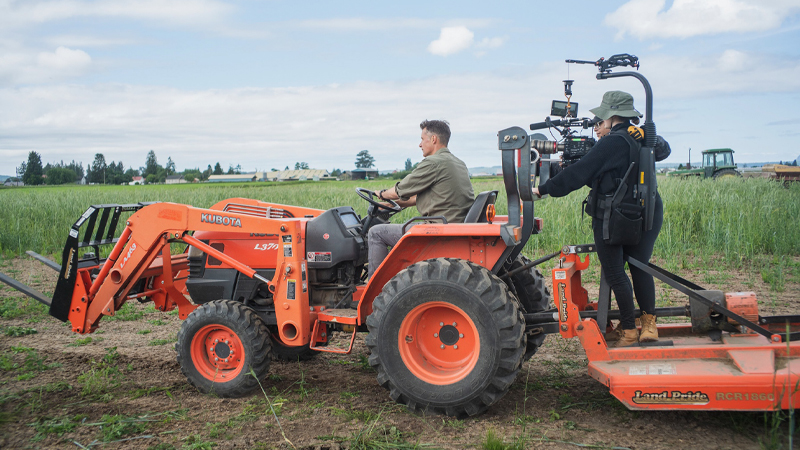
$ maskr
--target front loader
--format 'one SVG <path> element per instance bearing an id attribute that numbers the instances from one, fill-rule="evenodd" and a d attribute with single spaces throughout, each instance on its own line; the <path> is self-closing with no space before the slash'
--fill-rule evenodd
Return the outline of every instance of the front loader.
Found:
<path id="1" fill-rule="evenodd" d="M 592 302 L 580 281 L 595 245 L 566 246 L 559 251 L 531 262 L 520 254 L 529 238 L 543 229 L 542 221 L 534 216 L 533 175 L 539 156 L 524 128 L 512 127 L 497 133 L 509 215 L 495 216 L 496 190 L 479 194 L 464 223 L 454 224 L 433 216 L 408 220 L 405 233 L 368 280 L 366 274 L 368 229 L 387 220 L 400 208 L 377 201 L 369 190 L 358 188 L 356 193 L 371 205 L 363 218 L 348 206 L 322 210 L 237 198 L 221 201 L 207 210 L 174 203 L 91 206 L 71 228 L 59 267 L 58 282 L 52 300 L 2 275 L 1 279 L 51 307 L 49 313 L 82 334 L 95 332 L 104 316 L 113 315 L 128 301 L 152 302 L 158 311 L 178 310 L 182 323 L 176 346 L 178 363 L 189 382 L 203 392 L 213 392 L 225 398 L 252 393 L 267 376 L 271 359 L 304 360 L 322 352 L 351 353 L 357 332 L 365 332 L 370 362 L 393 399 L 413 409 L 460 417 L 480 414 L 506 394 L 524 362 L 532 357 L 548 334 L 579 338 L 589 361 L 589 374 L 609 388 L 611 393 L 631 409 L 770 410 L 795 407 L 800 401 L 800 316 L 760 317 L 755 294 L 709 291 L 651 264 L 628 260 L 687 295 L 689 306 L 657 309 L 656 316 L 690 316 L 691 324 L 658 324 L 660 341 L 643 347 L 614 348 L 605 341 L 609 320 L 619 318 L 619 311 L 610 309 L 610 290 L 603 280 L 598 300 Z M 555 307 L 537 265 L 556 258 L 552 279 Z M 332 332 L 349 335 L 345 349 L 328 344 Z M 656 136 L 648 84 L 647 133 Z M 607 62 L 600 69 L 610 79 Z M 124 223 L 117 239 L 116 227 Z"/>

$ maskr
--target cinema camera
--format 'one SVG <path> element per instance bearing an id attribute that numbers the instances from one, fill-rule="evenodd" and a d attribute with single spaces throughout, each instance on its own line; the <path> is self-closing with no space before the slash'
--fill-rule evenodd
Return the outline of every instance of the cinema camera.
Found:
<path id="1" fill-rule="evenodd" d="M 530 124 L 530 130 L 537 130 L 546 128 L 555 129 L 561 135 L 561 139 L 557 141 L 539 140 L 531 140 L 531 147 L 543 154 L 553 154 L 562 152 L 561 162 L 564 167 L 573 164 L 586 155 L 596 142 L 595 138 L 579 135 L 573 128 L 589 129 L 595 125 L 595 121 L 588 118 L 577 118 L 578 110 L 578 103 L 571 102 L 573 80 L 564 80 L 564 94 L 567 100 L 552 100 L 550 116 L 562 117 L 553 121 L 549 116 L 542 122 Z M 566 60 L 567 63 L 582 64 L 591 64 L 597 66 L 601 73 L 609 73 L 613 67 L 626 66 L 638 68 L 638 58 L 628 54 L 613 55 L 610 59 L 601 58 L 597 61 Z"/>
<path id="2" fill-rule="evenodd" d="M 567 166 L 576 162 L 586 154 L 596 142 L 594 138 L 580 135 L 572 128 L 580 128 L 585 129 L 593 127 L 594 123 L 590 118 L 576 118 L 578 110 L 578 103 L 570 101 L 573 80 L 564 80 L 565 95 L 568 101 L 552 100 L 550 116 L 562 117 L 555 120 L 548 117 L 542 122 L 530 124 L 530 130 L 549 128 L 558 131 L 561 137 L 558 141 L 538 140 L 531 140 L 531 146 L 543 154 L 554 154 L 562 151 L 562 165 Z"/>

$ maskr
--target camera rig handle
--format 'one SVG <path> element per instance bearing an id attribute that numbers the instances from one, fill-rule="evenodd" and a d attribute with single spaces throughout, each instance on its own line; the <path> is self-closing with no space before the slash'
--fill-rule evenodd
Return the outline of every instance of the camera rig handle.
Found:
<path id="1" fill-rule="evenodd" d="M 616 54 L 618 55 L 613 55 L 606 60 L 606 59 L 602 57 L 597 61 L 571 60 L 565 60 L 566 63 L 585 64 L 591 64 L 597 66 L 601 73 L 608 72 L 614 67 L 627 66 L 633 67 L 638 70 L 639 66 L 638 57 L 628 54 Z"/>
<path id="2" fill-rule="evenodd" d="M 577 127 L 579 126 L 585 129 L 593 127 L 595 124 L 594 120 L 586 118 L 573 118 L 569 119 L 551 120 L 548 116 L 544 122 L 533 123 L 529 125 L 530 130 L 534 130 L 546 128 L 559 127 Z M 564 135 L 563 131 L 561 135 Z"/>

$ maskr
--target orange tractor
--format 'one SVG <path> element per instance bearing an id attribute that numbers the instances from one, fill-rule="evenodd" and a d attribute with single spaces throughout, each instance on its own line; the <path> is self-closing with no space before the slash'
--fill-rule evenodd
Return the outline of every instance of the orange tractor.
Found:
<path id="1" fill-rule="evenodd" d="M 368 332 L 365 339 L 379 383 L 390 391 L 391 398 L 413 409 L 459 416 L 479 415 L 506 394 L 524 362 L 535 353 L 548 333 L 579 338 L 589 360 L 589 372 L 630 409 L 661 409 L 771 410 L 796 406 L 800 400 L 800 316 L 760 317 L 754 294 L 711 292 L 653 265 L 629 260 L 690 297 L 687 307 L 656 309 L 657 316 L 689 316 L 692 323 L 658 325 L 662 340 L 645 347 L 609 348 L 604 336 L 609 319 L 618 318 L 618 311 L 609 311 L 609 287 L 602 282 L 599 301 L 591 301 L 580 280 L 594 245 L 571 246 L 532 262 L 520 255 L 529 238 L 542 230 L 542 221 L 534 217 L 533 170 L 539 158 L 526 131 L 517 127 L 498 132 L 508 216 L 494 215 L 495 191 L 480 193 L 464 223 L 454 224 L 432 217 L 410 219 L 407 231 L 370 279 L 366 279 L 367 232 L 375 223 L 384 223 L 400 208 L 381 204 L 365 188 L 356 190 L 370 205 L 364 218 L 347 206 L 325 211 L 240 198 L 228 199 L 206 209 L 171 203 L 91 206 L 71 228 L 60 264 L 44 261 L 60 273 L 52 300 L 4 275 L 0 279 L 50 306 L 50 315 L 71 323 L 74 332 L 84 334 L 95 331 L 103 317 L 113 315 L 128 301 L 152 302 L 159 312 L 177 309 L 183 321 L 176 346 L 178 363 L 189 382 L 200 390 L 231 398 L 249 394 L 267 376 L 271 358 L 307 359 L 321 352 L 350 353 L 358 332 Z M 536 265 L 557 257 L 552 274 L 555 308 L 550 308 L 551 296 Z M 349 343 L 337 348 L 327 345 L 333 332 L 350 334 Z M 172 255 L 172 244 L 183 244 L 185 251 Z M 115 237 L 118 224 L 125 224 L 121 236 Z"/>

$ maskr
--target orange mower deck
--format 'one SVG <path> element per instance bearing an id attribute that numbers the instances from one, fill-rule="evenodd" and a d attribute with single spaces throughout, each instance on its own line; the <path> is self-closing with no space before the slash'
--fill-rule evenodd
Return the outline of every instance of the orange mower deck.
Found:
<path id="1" fill-rule="evenodd" d="M 582 261 L 576 252 L 562 254 L 558 265 L 553 271 L 553 284 L 559 324 L 557 332 L 566 338 L 578 337 L 587 355 L 589 374 L 607 387 L 613 395 L 630 409 L 651 410 L 718 410 L 765 411 L 796 408 L 800 403 L 800 316 L 762 317 L 758 315 L 756 298 L 754 293 L 728 293 L 722 298 L 720 291 L 706 291 L 676 276 L 667 277 L 662 269 L 650 269 L 655 276 L 690 295 L 691 308 L 685 308 L 686 314 L 691 314 L 693 322 L 680 324 L 666 323 L 658 324 L 659 341 L 626 348 L 615 348 L 605 338 L 597 319 L 610 299 L 601 295 L 599 302 L 587 302 L 587 293 L 580 284 L 581 271 L 589 266 L 589 257 Z M 680 308 L 657 308 L 656 315 L 683 315 Z M 705 313 L 703 299 L 716 304 Z M 645 267 L 641 262 L 629 260 L 629 264 Z M 716 321 L 718 328 L 709 328 L 710 320 Z"/>

